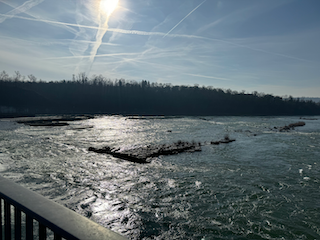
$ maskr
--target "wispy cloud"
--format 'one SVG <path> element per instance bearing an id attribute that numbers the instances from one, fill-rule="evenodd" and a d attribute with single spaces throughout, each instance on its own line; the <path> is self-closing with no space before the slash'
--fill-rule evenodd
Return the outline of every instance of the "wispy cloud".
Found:
<path id="1" fill-rule="evenodd" d="M 62 79 L 66 77 L 66 76 L 71 77 L 70 69 L 67 68 L 64 63 L 45 60 L 44 58 L 49 55 L 53 56 L 56 55 L 61 55 L 63 52 L 60 47 L 49 47 L 29 41 L 19 39 L 5 38 L 0 38 L 1 45 L 0 52 L 0 66 L 6 66 L 5 70 L 9 72 L 12 71 L 19 70 L 23 74 L 35 74 L 38 78 L 54 80 L 55 79 Z M 73 61 L 67 61 L 70 63 Z"/>
<path id="2" fill-rule="evenodd" d="M 109 54 L 98 54 L 94 56 L 97 57 L 112 57 L 129 56 L 135 56 L 139 54 L 140 53 L 111 53 Z M 91 58 L 91 56 L 89 55 L 84 55 L 82 56 L 68 56 L 58 57 L 54 57 L 44 58 L 47 59 L 67 59 L 84 58 Z"/>
<path id="3" fill-rule="evenodd" d="M 78 24 L 70 23 L 55 21 L 44 19 L 31 18 L 27 17 L 11 15 L 4 14 L 0 14 L 0 16 L 8 17 L 12 17 L 31 21 L 35 21 L 39 22 L 48 23 L 67 26 L 83 28 L 99 30 L 99 29 L 111 31 L 109 32 L 115 32 L 119 33 L 135 35 L 148 36 L 165 36 L 166 34 L 167 33 L 159 32 L 150 32 L 135 30 L 128 30 L 124 29 L 110 28 L 95 26 L 84 25 Z M 168 36 L 175 37 L 189 38 L 206 39 L 208 40 L 210 38 L 206 38 L 198 36 L 193 35 L 173 34 L 167 34 Z"/>
<path id="4" fill-rule="evenodd" d="M 98 9 L 99 18 L 98 16 L 99 22 L 99 27 L 95 37 L 96 40 L 95 43 L 94 43 L 90 53 L 90 59 L 89 57 L 90 64 L 88 72 L 89 73 L 91 69 L 94 59 L 97 54 L 97 52 L 102 42 L 102 39 L 108 30 L 109 26 L 108 25 L 109 20 L 111 15 L 114 10 L 115 9 L 107 9 L 107 13 L 105 13 L 106 9 L 102 9 L 105 7 L 103 6 L 104 2 L 102 1 L 100 1 L 100 5 Z M 113 2 L 112 2 L 109 0 L 105 0 L 106 3 L 107 1 L 109 5 L 107 6 L 110 8 L 112 8 L 111 3 L 113 3 L 116 7 L 118 0 L 113 0 Z"/>
<path id="5" fill-rule="evenodd" d="M 90 46 L 95 44 L 95 41 L 93 41 L 93 35 L 96 34 L 96 29 L 89 28 L 83 27 L 83 25 L 95 23 L 92 17 L 92 11 L 90 11 L 90 5 L 92 5 L 92 1 L 76 1 L 76 9 L 74 14 L 75 18 L 77 32 L 73 40 L 69 46 L 69 51 L 73 56 L 74 59 L 79 59 L 78 63 L 75 68 L 74 71 L 76 74 L 82 71 L 88 72 L 88 65 L 90 65 L 89 60 L 85 55 L 86 51 L 88 51 Z M 69 27 L 73 27 L 73 25 L 68 25 Z"/>
<path id="6" fill-rule="evenodd" d="M 219 77 L 209 76 L 198 74 L 184 73 L 186 75 L 197 77 L 212 79 L 219 80 L 228 81 L 232 80 L 228 78 L 223 78 Z"/>
<path id="7" fill-rule="evenodd" d="M 68 39 L 55 39 L 57 40 L 51 39 L 45 39 L 41 38 L 33 40 L 29 40 L 18 38 L 11 37 L 5 36 L 0 36 L 0 39 L 6 39 L 10 40 L 10 42 L 14 44 L 25 45 L 30 45 L 45 46 L 60 45 L 69 46 L 71 43 L 76 42 L 87 44 L 92 44 L 95 42 L 93 41 L 80 40 Z M 100 45 L 111 46 L 119 46 L 118 44 L 110 43 L 103 43 Z"/>
<path id="8" fill-rule="evenodd" d="M 217 41 L 221 41 L 241 48 L 245 48 L 250 50 L 264 53 L 281 57 L 285 58 L 292 59 L 305 62 L 314 63 L 314 62 L 309 60 L 292 56 L 284 54 L 277 53 L 272 51 L 269 51 L 261 49 L 248 46 L 242 44 L 238 44 L 230 41 L 228 41 L 217 39 Z"/>
<path id="9" fill-rule="evenodd" d="M 23 13 L 37 5 L 43 2 L 45 0 L 30 0 L 23 3 L 23 4 L 10 11 L 5 15 L 7 16 L 2 16 L 0 19 L 0 23 L 3 23 L 6 19 L 11 18 L 18 14 Z M 7 3 L 3 1 L 2 1 L 0 2 Z"/>
<path id="10" fill-rule="evenodd" d="M 309 60 L 288 55 L 265 50 L 244 45 L 222 39 L 204 37 L 195 35 L 179 34 L 171 34 L 160 32 L 150 32 L 135 30 L 130 30 L 114 28 L 110 28 L 95 26 L 81 25 L 77 24 L 54 21 L 43 19 L 35 19 L 21 16 L 2 14 L 0 16 L 9 17 L 13 17 L 26 20 L 35 21 L 54 24 L 68 26 L 86 28 L 90 29 L 103 30 L 107 30 L 110 32 L 115 32 L 125 34 L 145 36 L 157 36 L 161 37 L 166 36 L 176 38 L 185 38 L 215 41 L 235 46 L 241 48 L 245 48 L 254 51 L 260 52 L 277 56 L 289 59 L 293 59 L 295 60 L 313 63 L 313 62 Z"/>
<path id="11" fill-rule="evenodd" d="M 36 16 L 36 15 L 29 12 L 30 11 L 25 10 L 23 13 L 28 15 L 34 18 L 34 21 L 44 21 L 46 20 L 42 17 Z M 22 18 L 16 15 L 18 14 L 10 14 L 11 11 L 6 14 L 0 14 L 0 16 L 4 16 L 2 17 L 6 19 L 11 18 Z M 60 24 L 59 26 L 63 27 L 63 28 L 72 33 L 76 34 L 77 32 L 72 28 L 66 25 L 62 25 Z M 1 2 L 15 9 L 18 8 L 17 6 L 13 4 L 9 1 L 0 0 L 0 2 Z M 48 20 L 47 22 L 48 24 L 52 24 L 57 25 L 53 20 L 52 23 Z M 25 20 L 32 20 L 32 18 L 29 18 Z M 2 19 L 1 17 L 0 19 Z"/>

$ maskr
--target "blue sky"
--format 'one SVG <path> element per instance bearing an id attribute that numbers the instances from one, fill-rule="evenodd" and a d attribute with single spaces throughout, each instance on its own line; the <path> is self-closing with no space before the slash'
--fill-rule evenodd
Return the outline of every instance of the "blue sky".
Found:
<path id="1" fill-rule="evenodd" d="M 86 71 L 89 76 L 101 74 L 110 79 L 122 78 L 139 81 L 143 79 L 152 82 L 170 83 L 174 85 L 201 85 L 247 92 L 257 91 L 281 96 L 290 95 L 297 97 L 320 97 L 320 0 L 131 0 L 119 0 L 118 6 L 110 16 L 100 8 L 100 0 L 0 0 L 0 71 L 5 70 L 12 76 L 17 69 L 23 75 L 32 74 L 45 81 L 71 79 L 73 74 Z M 99 36 L 102 37 L 100 45 Z"/>

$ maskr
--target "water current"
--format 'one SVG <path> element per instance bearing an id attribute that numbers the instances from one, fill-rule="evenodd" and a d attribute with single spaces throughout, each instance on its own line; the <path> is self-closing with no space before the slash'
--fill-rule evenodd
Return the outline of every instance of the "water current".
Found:
<path id="1" fill-rule="evenodd" d="M 71 122 L 69 126 L 55 127 L 37 127 L 18 124 L 11 120 L 0 120 L 0 175 L 9 179 L 65 206 L 98 223 L 131 239 L 320 239 L 320 120 L 304 120 L 306 125 L 287 132 L 276 131 L 274 127 L 281 127 L 301 120 L 297 117 L 150 117 L 132 118 L 121 116 L 101 116 L 93 119 Z M 125 149 L 154 144 L 172 143 L 179 140 L 200 142 L 205 144 L 201 152 L 155 157 L 150 164 L 139 164 L 88 151 L 88 146 L 99 147 L 108 146 Z M 227 134 L 237 141 L 227 144 L 213 145 L 205 143 L 222 139 Z"/>

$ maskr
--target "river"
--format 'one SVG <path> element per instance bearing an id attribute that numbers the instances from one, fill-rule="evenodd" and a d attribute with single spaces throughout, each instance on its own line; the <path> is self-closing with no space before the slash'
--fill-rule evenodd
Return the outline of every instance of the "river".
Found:
<path id="1" fill-rule="evenodd" d="M 0 175 L 9 179 L 73 210 L 110 229 L 132 239 L 320 239 L 320 120 L 303 120 L 306 125 L 287 132 L 279 132 L 274 128 L 301 121 L 298 117 L 148 117 L 100 116 L 93 119 L 71 122 L 69 126 L 53 127 L 34 127 L 16 123 L 7 119 L 0 120 Z M 202 142 L 202 152 L 184 153 L 154 158 L 150 164 L 139 164 L 117 159 L 111 156 L 88 151 L 89 147 L 99 147 L 108 146 L 123 149 L 128 149 L 154 144 L 172 143 L 179 140 Z M 211 145 L 210 142 L 223 139 L 226 134 L 237 141 L 227 144 Z"/>

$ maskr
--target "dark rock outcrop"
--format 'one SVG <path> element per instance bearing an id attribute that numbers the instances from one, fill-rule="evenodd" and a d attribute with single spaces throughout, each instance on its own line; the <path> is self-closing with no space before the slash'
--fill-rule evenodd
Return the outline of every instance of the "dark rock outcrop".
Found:
<path id="1" fill-rule="evenodd" d="M 65 122 L 56 121 L 44 120 L 39 120 L 35 121 L 19 122 L 17 123 L 22 123 L 26 125 L 33 126 L 60 126 L 58 127 L 63 126 L 68 126 L 69 124 Z"/>
<path id="2" fill-rule="evenodd" d="M 145 147 L 140 147 L 128 150 L 121 151 L 118 149 L 114 149 L 107 146 L 99 149 L 90 146 L 88 150 L 98 153 L 102 153 L 111 155 L 114 157 L 137 163 L 150 163 L 150 158 L 157 157 L 163 155 L 171 155 L 178 154 L 184 152 L 192 152 L 201 151 L 201 143 L 191 142 L 178 141 L 178 142 L 171 144 L 153 145 L 149 145 Z"/>
<path id="3" fill-rule="evenodd" d="M 88 116 L 82 115 L 80 116 L 71 116 L 51 117 L 42 117 L 28 118 L 16 121 L 18 122 L 16 123 L 32 126 L 68 126 L 70 121 L 77 121 L 89 119 L 94 117 L 92 116 Z"/>
<path id="4" fill-rule="evenodd" d="M 300 122 L 293 123 L 279 128 L 280 133 L 281 132 L 285 131 L 294 130 L 295 127 L 300 127 L 305 125 L 305 122 L 300 121 Z"/>
<path id="5" fill-rule="evenodd" d="M 300 119 L 307 120 L 319 120 L 316 118 L 310 118 L 300 117 Z"/>
<path id="6" fill-rule="evenodd" d="M 230 139 L 228 135 L 227 135 L 224 137 L 225 138 L 219 141 L 211 141 L 211 144 L 214 145 L 219 145 L 220 144 L 233 142 L 236 140 L 234 139 Z"/>

